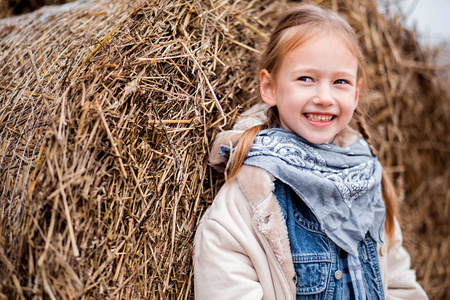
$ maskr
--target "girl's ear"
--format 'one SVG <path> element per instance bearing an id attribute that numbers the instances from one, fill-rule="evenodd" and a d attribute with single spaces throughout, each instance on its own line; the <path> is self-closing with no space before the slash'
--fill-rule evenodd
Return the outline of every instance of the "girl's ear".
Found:
<path id="1" fill-rule="evenodd" d="M 357 85 L 356 86 L 355 101 L 354 105 L 355 103 L 355 109 L 358 104 L 360 92 L 363 85 L 363 80 L 361 77 L 358 81 Z"/>
<path id="2" fill-rule="evenodd" d="M 275 88 L 274 84 L 275 86 L 274 80 L 269 72 L 265 69 L 264 69 L 260 71 L 260 92 L 262 100 L 267 104 L 271 106 L 276 106 Z"/>

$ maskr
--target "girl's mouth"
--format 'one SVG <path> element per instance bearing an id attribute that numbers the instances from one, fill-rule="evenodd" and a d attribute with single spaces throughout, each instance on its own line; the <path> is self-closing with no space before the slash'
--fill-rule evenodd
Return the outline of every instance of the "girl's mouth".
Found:
<path id="1" fill-rule="evenodd" d="M 325 114 L 324 114 L 306 113 L 304 114 L 307 119 L 314 122 L 328 122 L 335 118 L 335 115 Z"/>

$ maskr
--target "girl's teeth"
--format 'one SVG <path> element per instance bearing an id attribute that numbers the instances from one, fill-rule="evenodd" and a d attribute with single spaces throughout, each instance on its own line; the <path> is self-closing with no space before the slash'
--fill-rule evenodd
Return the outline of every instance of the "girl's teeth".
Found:
<path id="1" fill-rule="evenodd" d="M 331 120 L 333 117 L 333 115 L 328 115 L 310 114 L 306 114 L 306 116 L 309 120 L 319 122 L 324 122 L 331 121 Z"/>

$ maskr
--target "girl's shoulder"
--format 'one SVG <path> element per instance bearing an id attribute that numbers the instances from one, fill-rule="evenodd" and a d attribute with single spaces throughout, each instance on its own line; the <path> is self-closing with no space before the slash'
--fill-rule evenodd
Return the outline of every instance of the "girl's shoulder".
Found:
<path id="1" fill-rule="evenodd" d="M 240 206 L 244 204 L 248 207 L 249 210 L 253 210 L 265 200 L 272 197 L 275 186 L 273 176 L 263 169 L 256 167 L 247 165 L 243 165 L 239 170 L 235 177 L 231 179 L 223 185 L 213 202 L 213 206 L 227 205 Z"/>
<path id="2" fill-rule="evenodd" d="M 250 230 L 255 219 L 259 220 L 261 214 L 265 215 L 269 212 L 268 209 L 276 203 L 276 199 L 273 193 L 274 185 L 271 175 L 264 170 L 256 167 L 243 165 L 237 175 L 222 186 L 211 205 L 204 214 L 197 230 L 197 233 L 210 230 L 211 227 L 219 227 L 227 232 L 234 233 Z"/>
<path id="3" fill-rule="evenodd" d="M 232 130 L 223 131 L 218 133 L 214 139 L 213 144 L 211 148 L 211 153 L 209 157 L 209 164 L 214 168 L 222 172 L 225 170 L 226 157 L 218 155 L 221 151 L 220 146 L 223 145 L 234 147 L 237 143 L 244 131 L 254 126 L 262 124 L 266 120 L 267 116 L 266 115 L 269 107 L 266 103 L 261 103 L 253 106 L 241 114 L 236 121 L 232 129 Z"/>

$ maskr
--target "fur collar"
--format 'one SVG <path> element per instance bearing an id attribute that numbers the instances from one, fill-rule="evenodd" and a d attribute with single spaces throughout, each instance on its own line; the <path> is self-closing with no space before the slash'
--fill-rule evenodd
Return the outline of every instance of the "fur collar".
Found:
<path id="1" fill-rule="evenodd" d="M 264 170 L 260 168 L 246 165 L 243 165 L 236 176 L 237 181 L 240 189 L 248 201 L 253 210 L 252 224 L 260 235 L 261 234 L 267 242 L 281 268 L 282 273 L 284 274 L 288 285 L 292 293 L 295 294 L 296 288 L 294 280 L 295 274 L 289 243 L 288 234 L 283 215 L 273 192 L 274 188 L 274 177 Z"/>

